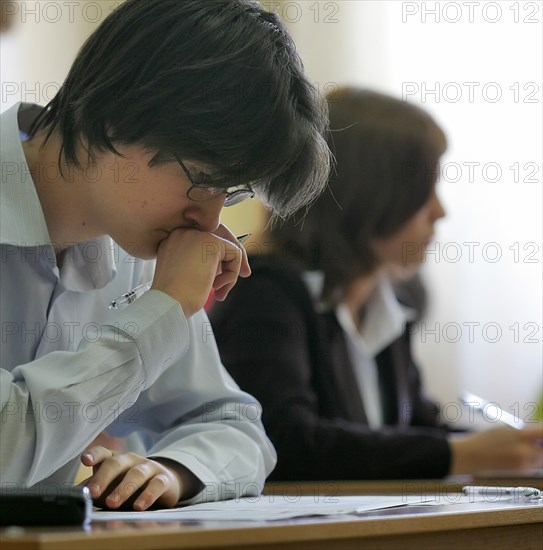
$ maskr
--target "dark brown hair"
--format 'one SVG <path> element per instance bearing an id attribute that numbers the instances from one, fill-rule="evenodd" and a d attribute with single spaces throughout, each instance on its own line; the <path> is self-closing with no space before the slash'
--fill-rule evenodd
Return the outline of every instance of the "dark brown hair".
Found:
<path id="1" fill-rule="evenodd" d="M 115 151 L 115 144 L 139 144 L 156 153 L 151 164 L 175 162 L 177 158 L 194 161 L 210 167 L 214 171 L 205 183 L 220 188 L 251 183 L 268 205 L 281 214 L 288 214 L 310 202 L 323 191 L 328 176 L 330 156 L 324 137 L 328 122 L 325 102 L 304 75 L 302 64 L 291 39 L 276 15 L 265 10 L 254 0 L 126 0 L 100 26 L 84 44 L 58 94 L 46 107 L 32 128 L 30 138 L 43 129 L 49 138 L 54 131 L 60 136 L 64 161 L 79 166 L 76 150 L 79 144 L 85 143 L 91 160 L 93 151 Z"/>
<path id="2" fill-rule="evenodd" d="M 446 137 L 430 115 L 421 109 L 398 99 L 371 91 L 345 87 L 328 97 L 330 120 L 329 143 L 337 163 L 329 181 L 329 187 L 310 208 L 299 212 L 285 222 L 271 227 L 268 234 L 285 256 L 299 260 L 305 270 L 322 270 L 326 276 L 323 300 L 336 304 L 341 298 L 341 291 L 353 277 L 371 272 L 377 267 L 377 261 L 372 251 L 372 239 L 389 237 L 399 230 L 427 201 L 435 185 L 439 159 L 446 148 Z"/>

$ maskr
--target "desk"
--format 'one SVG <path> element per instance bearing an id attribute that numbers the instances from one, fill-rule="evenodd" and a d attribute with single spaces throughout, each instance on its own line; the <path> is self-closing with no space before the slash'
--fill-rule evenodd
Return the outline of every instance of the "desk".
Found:
<path id="1" fill-rule="evenodd" d="M 345 495 L 368 494 L 383 494 L 420 495 L 431 494 L 446 495 L 458 492 L 466 485 L 491 486 L 524 486 L 533 487 L 543 490 L 543 478 L 470 478 L 466 478 L 408 480 L 343 481 L 303 481 L 281 482 L 268 482 L 264 488 L 264 494 L 273 495 L 287 494 L 292 495 Z"/>
<path id="2" fill-rule="evenodd" d="M 540 550 L 543 537 L 543 506 L 539 504 L 519 505 L 503 501 L 462 504 L 450 504 L 446 502 L 433 506 L 402 507 L 365 513 L 356 518 L 352 516 L 338 516 L 331 518 L 308 518 L 274 522 L 248 522 L 240 523 L 206 522 L 201 524 L 174 522 L 160 524 L 145 522 L 116 522 L 110 525 L 94 523 L 87 532 L 81 528 L 32 528 L 14 537 L 4 530 L 0 536 L 0 549 L 5 550 L 132 550 L 210 549 L 292 550 L 297 549 L 338 550 L 366 548 L 373 550 L 398 549 L 404 550 L 470 548 L 498 550 L 516 548 Z"/>

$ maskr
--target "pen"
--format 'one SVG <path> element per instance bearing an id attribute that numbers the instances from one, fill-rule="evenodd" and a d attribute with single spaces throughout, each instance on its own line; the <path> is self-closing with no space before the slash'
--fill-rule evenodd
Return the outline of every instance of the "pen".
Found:
<path id="1" fill-rule="evenodd" d="M 499 421 L 513 428 L 520 430 L 524 428 L 524 421 L 517 417 L 503 410 L 494 403 L 489 402 L 482 398 L 465 390 L 463 390 L 460 395 L 460 400 L 467 406 L 474 408 L 479 412 L 487 419 L 495 421 Z"/>
<path id="2" fill-rule="evenodd" d="M 489 496 L 503 496 L 520 497 L 536 499 L 542 498 L 542 493 L 539 489 L 531 487 L 511 487 L 489 486 L 464 486 L 462 489 L 462 494 L 470 496 L 476 495 Z"/>
<path id="3" fill-rule="evenodd" d="M 117 310 L 123 308 L 132 303 L 140 297 L 152 287 L 152 281 L 145 283 L 141 284 L 111 302 L 108 308 L 112 310 Z M 247 233 L 236 237 L 236 238 L 239 243 L 245 242 L 251 235 L 251 233 Z"/>

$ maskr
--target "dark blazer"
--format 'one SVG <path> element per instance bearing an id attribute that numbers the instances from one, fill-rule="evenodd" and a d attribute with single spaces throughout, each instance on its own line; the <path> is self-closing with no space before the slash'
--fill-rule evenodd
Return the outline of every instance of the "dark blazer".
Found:
<path id="1" fill-rule="evenodd" d="M 440 478 L 448 473 L 451 459 L 446 427 L 439 423 L 437 407 L 423 395 L 418 369 L 412 361 L 408 330 L 376 357 L 386 427 L 375 432 L 369 429 L 358 385 L 351 364 L 344 335 L 334 313 L 317 314 L 305 283 L 294 269 L 257 258 L 251 260 L 252 276 L 238 281 L 225 302 L 215 304 L 209 314 L 224 365 L 240 386 L 259 400 L 263 407 L 263 422 L 278 453 L 278 464 L 270 479 L 279 480 L 306 480 Z"/>

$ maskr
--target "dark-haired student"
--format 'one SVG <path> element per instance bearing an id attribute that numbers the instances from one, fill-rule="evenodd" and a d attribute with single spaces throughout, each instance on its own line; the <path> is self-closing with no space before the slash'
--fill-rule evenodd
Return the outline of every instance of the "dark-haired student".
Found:
<path id="1" fill-rule="evenodd" d="M 415 317 L 413 293 L 395 293 L 390 272 L 414 269 L 423 259 L 436 222 L 445 215 L 435 187 L 438 162 L 447 145 L 444 133 L 427 113 L 412 105 L 368 90 L 344 89 L 329 97 L 331 149 L 337 161 L 328 190 L 308 209 L 284 223 L 273 225 L 259 242 L 247 247 L 262 254 L 251 259 L 253 275 L 236 286 L 225 302 L 216 304 L 210 316 L 224 364 L 241 387 L 256 396 L 263 405 L 263 422 L 278 452 L 278 464 L 270 478 L 280 480 L 431 478 L 503 468 L 519 470 L 542 466 L 541 427 L 518 430 L 507 427 L 468 435 L 452 434 L 440 421 L 437 406 L 424 393 L 420 375 L 410 353 L 410 329 Z"/>
<path id="2" fill-rule="evenodd" d="M 86 483 L 97 502 L 113 509 L 125 504 L 139 511 L 153 506 L 170 507 L 181 501 L 227 498 L 256 493 L 274 466 L 276 454 L 254 412 L 261 408 L 253 397 L 239 389 L 221 365 L 213 337 L 203 332 L 208 320 L 202 308 L 212 288 L 218 299 L 224 299 L 239 278 L 251 274 L 246 255 L 233 234 L 218 221 L 221 209 L 258 193 L 275 212 L 286 215 L 319 195 L 328 177 L 329 153 L 323 134 L 327 126 L 326 106 L 304 76 L 294 45 L 276 16 L 263 10 L 256 1 L 127 0 L 103 22 L 81 49 L 60 91 L 46 107 L 19 103 L 1 116 L 1 263 L 0 310 L 2 331 L 0 480 L 2 489 L 71 484 L 81 463 L 94 469 Z M 121 311 L 108 308 L 115 298 L 150 280 L 153 287 Z M 91 442 L 102 432 L 123 440 L 123 451 L 115 451 Z"/>

